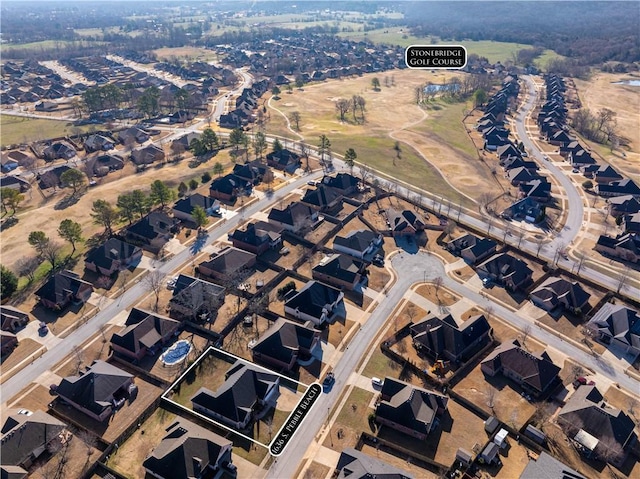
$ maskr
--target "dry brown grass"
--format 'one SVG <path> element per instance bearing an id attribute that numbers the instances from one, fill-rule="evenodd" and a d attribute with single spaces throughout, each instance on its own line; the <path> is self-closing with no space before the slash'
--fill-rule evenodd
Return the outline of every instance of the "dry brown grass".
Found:
<path id="1" fill-rule="evenodd" d="M 1 364 L 2 374 L 0 382 L 4 382 L 17 373 L 20 369 L 19 367 L 12 371 L 17 365 L 30 356 L 35 358 L 44 353 L 44 347 L 37 342 L 29 338 L 22 339 L 11 353 L 6 357 L 3 360 Z"/>
<path id="2" fill-rule="evenodd" d="M 442 287 L 437 287 L 433 284 L 422 284 L 415 289 L 416 293 L 434 303 L 446 306 L 450 306 L 457 302 L 460 298 Z"/>
<path id="3" fill-rule="evenodd" d="M 614 82 L 630 78 L 628 74 L 611 74 L 599 72 L 586 81 L 574 79 L 583 106 L 595 112 L 603 108 L 608 108 L 616 112 L 617 125 L 621 135 L 627 138 L 630 142 L 629 147 L 624 157 L 617 152 L 613 155 L 607 147 L 595 148 L 599 153 L 603 155 L 607 162 L 628 176 L 638 177 L 640 173 L 640 121 L 638 117 L 638 111 L 640 111 L 640 92 L 637 87 L 612 84 Z"/>

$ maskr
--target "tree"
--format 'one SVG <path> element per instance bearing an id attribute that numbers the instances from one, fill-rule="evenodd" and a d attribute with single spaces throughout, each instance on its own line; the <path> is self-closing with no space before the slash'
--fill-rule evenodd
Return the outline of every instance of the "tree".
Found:
<path id="1" fill-rule="evenodd" d="M 586 180 L 582 183 L 582 187 L 585 189 L 589 189 L 589 190 L 593 188 L 593 182 L 590 180 Z"/>
<path id="2" fill-rule="evenodd" d="M 153 270 L 144 278 L 144 283 L 147 287 L 155 296 L 155 300 L 154 311 L 158 312 L 159 295 L 163 287 L 164 279 L 164 275 L 158 270 Z"/>
<path id="3" fill-rule="evenodd" d="M 163 181 L 159 180 L 155 180 L 151 185 L 150 200 L 152 204 L 160 204 L 162 209 L 171 201 L 175 200 L 176 196 L 176 192 L 172 189 L 167 186 Z"/>
<path id="4" fill-rule="evenodd" d="M 234 128 L 231 132 L 229 136 L 229 142 L 232 147 L 233 145 L 236 155 L 239 147 L 244 141 L 245 134 L 243 130 L 239 128 Z"/>
<path id="5" fill-rule="evenodd" d="M 380 80 L 376 77 L 374 77 L 371 81 L 372 86 L 375 92 L 380 90 Z"/>
<path id="6" fill-rule="evenodd" d="M 396 166 L 395 159 L 401 159 L 401 152 L 402 152 L 400 144 L 398 141 L 396 141 L 393 148 L 396 154 L 396 156 L 393 161 L 393 165 Z"/>
<path id="7" fill-rule="evenodd" d="M 344 122 L 345 118 L 345 114 L 350 110 L 351 103 L 350 105 L 350 101 L 344 98 L 338 98 L 335 105 L 336 109 L 339 113 L 341 122 Z"/>
<path id="8" fill-rule="evenodd" d="M 318 145 L 318 153 L 320 154 L 321 158 L 321 162 L 324 168 L 325 162 L 325 156 L 330 153 L 331 144 L 329 139 L 324 134 L 319 137 L 320 141 Z"/>
<path id="9" fill-rule="evenodd" d="M 10 270 L 3 265 L 0 265 L 0 299 L 4 300 L 4 299 L 8 298 L 17 290 L 18 284 L 18 277 Z"/>
<path id="10" fill-rule="evenodd" d="M 43 231 L 33 231 L 29 234 L 28 238 L 28 242 L 36 251 L 40 257 L 44 256 L 44 250 L 46 246 L 50 241 L 50 240 Z"/>
<path id="11" fill-rule="evenodd" d="M 11 216 L 14 216 L 17 208 L 20 202 L 24 200 L 24 196 L 19 191 L 12 188 L 4 187 L 0 189 L 0 194 L 2 207 L 5 212 L 7 211 L 6 207 L 10 207 L 12 210 Z"/>
<path id="12" fill-rule="evenodd" d="M 617 276 L 618 281 L 617 282 L 616 293 L 620 293 L 620 292 L 626 285 L 628 281 L 630 273 L 630 269 L 629 266 L 625 266 L 624 268 Z"/>
<path id="13" fill-rule="evenodd" d="M 136 216 L 137 210 L 132 193 L 125 193 L 118 196 L 117 202 L 117 206 L 119 209 L 121 217 L 129 222 L 131 225 Z"/>
<path id="14" fill-rule="evenodd" d="M 301 116 L 299 111 L 293 111 L 291 114 L 291 120 L 295 125 L 295 129 L 299 131 L 300 129 L 299 122 L 300 124 Z"/>
<path id="15" fill-rule="evenodd" d="M 73 190 L 72 196 L 76 197 L 75 196 L 79 188 L 85 184 L 86 180 L 86 175 L 79 170 L 72 168 L 67 170 L 60 175 L 60 180 L 63 186 L 67 186 L 72 188 Z"/>
<path id="16" fill-rule="evenodd" d="M 539 254 L 544 244 L 544 237 L 536 237 L 534 241 L 534 242 L 536 245 L 536 257 L 539 257 Z"/>
<path id="17" fill-rule="evenodd" d="M 92 207 L 90 215 L 93 219 L 94 224 L 105 226 L 105 233 L 110 237 L 113 233 L 113 227 L 119 216 L 118 210 L 105 200 L 99 199 L 94 201 Z"/>
<path id="18" fill-rule="evenodd" d="M 189 149 L 192 151 L 193 155 L 197 157 L 205 155 L 208 151 L 205 144 L 204 143 L 201 139 L 195 138 L 193 139 L 192 139 L 189 145 Z"/>
<path id="19" fill-rule="evenodd" d="M 305 171 L 309 172 L 311 169 L 309 165 L 309 148 L 304 142 L 300 142 L 298 145 L 300 153 L 303 158 L 305 158 Z"/>
<path id="20" fill-rule="evenodd" d="M 207 214 L 204 208 L 198 205 L 194 207 L 192 211 L 192 215 L 197 226 L 200 231 L 209 221 Z"/>
<path id="21" fill-rule="evenodd" d="M 72 246 L 72 251 L 70 257 L 75 253 L 76 247 L 76 243 L 84 241 L 84 239 L 82 236 L 82 228 L 80 224 L 70 219 L 65 219 L 61 221 L 58 229 L 58 233 L 60 237 L 69 242 Z"/>
<path id="22" fill-rule="evenodd" d="M 219 139 L 216 133 L 210 128 L 204 129 L 200 139 L 207 153 L 208 152 L 213 152 L 219 148 Z"/>
<path id="23" fill-rule="evenodd" d="M 357 155 L 356 151 L 352 148 L 349 148 L 345 153 L 344 157 L 344 161 L 347 166 L 350 170 L 351 175 L 353 175 L 353 171 L 355 164 L 355 160 L 357 159 Z"/>
<path id="24" fill-rule="evenodd" d="M 530 335 L 532 330 L 532 328 L 530 324 L 526 324 L 522 330 L 522 343 L 523 347 L 526 347 L 526 341 Z"/>
<path id="25" fill-rule="evenodd" d="M 295 79 L 295 84 L 298 89 L 301 89 L 304 85 L 304 80 L 302 76 L 301 75 L 297 75 Z"/>
<path id="26" fill-rule="evenodd" d="M 263 153 L 267 147 L 266 135 L 262 132 L 257 132 L 254 136 L 252 144 L 255 153 L 257 158 L 261 159 Z"/>
<path id="27" fill-rule="evenodd" d="M 189 189 L 193 191 L 194 190 L 198 188 L 199 184 L 197 180 L 195 179 L 191 179 L 189 182 Z"/>
<path id="28" fill-rule="evenodd" d="M 130 192 L 131 198 L 132 206 L 135 212 L 142 218 L 150 211 L 150 202 L 148 196 L 141 190 L 137 189 Z"/>
<path id="29" fill-rule="evenodd" d="M 280 88 L 278 86 L 274 86 L 271 91 L 272 94 L 275 99 L 278 99 L 278 96 L 281 92 Z"/>
<path id="30" fill-rule="evenodd" d="M 209 182 L 211 179 L 211 174 L 208 172 L 204 172 L 201 177 L 201 179 L 203 184 Z"/>
<path id="31" fill-rule="evenodd" d="M 37 257 L 31 256 L 23 256 L 17 260 L 15 266 L 17 274 L 22 277 L 27 277 L 30 283 L 34 281 L 34 274 L 38 267 L 40 263 Z"/>
<path id="32" fill-rule="evenodd" d="M 479 89 L 478 89 L 474 92 L 473 97 L 474 107 L 477 107 L 483 105 L 487 100 L 487 94 L 485 90 L 481 88 Z"/>
<path id="33" fill-rule="evenodd" d="M 272 151 L 275 153 L 277 153 L 283 150 L 283 148 L 282 144 L 278 138 L 276 138 L 272 144 Z"/>
<path id="34" fill-rule="evenodd" d="M 178 196 L 181 197 L 185 196 L 188 190 L 188 187 L 186 183 L 182 182 L 178 185 Z"/>
<path id="35" fill-rule="evenodd" d="M 213 173 L 220 177 L 224 171 L 224 167 L 223 166 L 220 162 L 216 162 L 213 167 Z"/>

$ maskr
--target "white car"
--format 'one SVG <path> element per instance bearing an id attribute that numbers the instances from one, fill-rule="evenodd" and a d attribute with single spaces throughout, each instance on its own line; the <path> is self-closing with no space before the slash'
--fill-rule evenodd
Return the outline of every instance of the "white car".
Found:
<path id="1" fill-rule="evenodd" d="M 384 381 L 377 377 L 372 377 L 372 385 L 375 387 L 381 388 L 383 385 Z"/>

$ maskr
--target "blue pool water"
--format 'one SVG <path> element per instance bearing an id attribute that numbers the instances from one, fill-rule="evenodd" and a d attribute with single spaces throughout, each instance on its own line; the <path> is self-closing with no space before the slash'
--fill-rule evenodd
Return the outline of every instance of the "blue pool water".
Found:
<path id="1" fill-rule="evenodd" d="M 172 346 L 161 355 L 161 361 L 166 365 L 171 365 L 175 364 L 184 360 L 190 351 L 192 346 L 189 341 L 185 340 L 180 340 Z"/>

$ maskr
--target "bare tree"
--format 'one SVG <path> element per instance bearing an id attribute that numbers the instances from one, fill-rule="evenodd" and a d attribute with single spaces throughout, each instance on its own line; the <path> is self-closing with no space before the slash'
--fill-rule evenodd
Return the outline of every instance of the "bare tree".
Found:
<path id="1" fill-rule="evenodd" d="M 414 318 L 417 316 L 417 311 L 415 310 L 415 306 L 412 304 L 407 305 L 406 314 L 408 316 L 411 323 L 413 323 Z"/>
<path id="2" fill-rule="evenodd" d="M 440 275 L 433 280 L 433 282 L 435 289 L 436 298 L 438 298 L 438 294 L 439 290 L 443 283 L 443 279 Z"/>
<path id="3" fill-rule="evenodd" d="M 76 365 L 76 374 L 79 374 L 82 365 L 84 360 L 84 350 L 80 347 L 76 345 L 72 349 L 73 355 L 74 353 L 74 358 Z"/>
<path id="4" fill-rule="evenodd" d="M 309 147 L 303 142 L 298 143 L 298 145 L 301 156 L 301 157 L 305 158 L 306 163 L 305 167 L 305 171 L 309 172 L 311 170 L 309 166 Z"/>
<path id="5" fill-rule="evenodd" d="M 510 235 L 512 232 L 512 226 L 508 223 L 507 222 L 504 226 L 503 233 L 503 243 L 506 243 L 506 237 Z"/>
<path id="6" fill-rule="evenodd" d="M 164 275 L 158 270 L 154 270 L 149 273 L 144 279 L 144 283 L 147 287 L 155 296 L 154 312 L 158 311 L 159 296 L 164 284 Z"/>
<path id="7" fill-rule="evenodd" d="M 449 220 L 445 226 L 443 231 L 448 236 L 446 237 L 451 238 L 453 233 L 456 229 L 457 225 L 453 220 Z"/>
<path id="8" fill-rule="evenodd" d="M 522 241 L 526 235 L 526 231 L 522 229 L 518 229 L 515 234 L 518 240 L 518 246 L 516 247 L 520 248 Z"/>
<path id="9" fill-rule="evenodd" d="M 538 257 L 543 245 L 544 245 L 544 237 L 536 237 L 534 241 L 534 242 L 536 246 L 536 257 Z"/>
<path id="10" fill-rule="evenodd" d="M 362 183 L 365 184 L 369 179 L 372 175 L 372 171 L 370 167 L 367 165 L 361 165 L 359 168 Z"/>
<path id="11" fill-rule="evenodd" d="M 489 407 L 492 412 L 494 414 L 495 400 L 497 392 L 495 388 L 491 385 L 487 384 L 485 392 L 486 398 L 486 403 L 487 407 Z"/>
<path id="12" fill-rule="evenodd" d="M 340 117 L 340 119 L 343 123 L 345 120 L 345 115 L 350 109 L 350 105 L 351 105 L 350 101 L 344 98 L 339 98 L 336 102 L 336 109 L 339 113 Z"/>
<path id="13" fill-rule="evenodd" d="M 629 266 L 625 266 L 623 270 L 618 274 L 617 279 L 618 279 L 616 291 L 619 294 L 621 290 L 626 287 L 629 277 L 630 273 L 630 269 Z"/>
<path id="14" fill-rule="evenodd" d="M 293 111 L 291 114 L 291 120 L 294 124 L 295 122 L 295 129 L 299 131 L 300 129 L 299 122 L 300 124 L 301 116 L 299 111 Z"/>
<path id="15" fill-rule="evenodd" d="M 565 245 L 561 242 L 556 248 L 554 254 L 553 265 L 557 265 L 558 260 L 564 255 L 566 254 L 565 251 Z"/>
<path id="16" fill-rule="evenodd" d="M 571 374 L 573 377 L 575 379 L 584 375 L 585 372 L 583 367 L 579 364 L 575 363 L 573 363 L 570 368 Z"/>
<path id="17" fill-rule="evenodd" d="M 494 312 L 494 308 L 490 303 L 485 309 L 485 311 L 486 319 L 489 320 L 491 319 L 492 315 Z"/>
<path id="18" fill-rule="evenodd" d="M 50 240 L 43 246 L 42 250 L 42 254 L 44 258 L 48 260 L 51 264 L 53 270 L 55 270 L 57 263 L 57 259 L 60 252 L 62 248 L 62 244 L 58 241 Z"/>
<path id="19" fill-rule="evenodd" d="M 483 192 L 480 196 L 478 200 L 480 208 L 480 212 L 483 209 L 487 210 L 489 205 L 493 201 L 493 197 L 491 193 L 487 192 Z"/>
<path id="20" fill-rule="evenodd" d="M 526 341 L 530 335 L 532 330 L 531 324 L 527 324 L 522 330 L 522 344 L 526 349 Z"/>
<path id="21" fill-rule="evenodd" d="M 37 257 L 33 257 L 22 256 L 16 263 L 16 273 L 20 276 L 26 276 L 31 284 L 34 279 L 34 274 L 38 267 L 40 263 Z"/>

